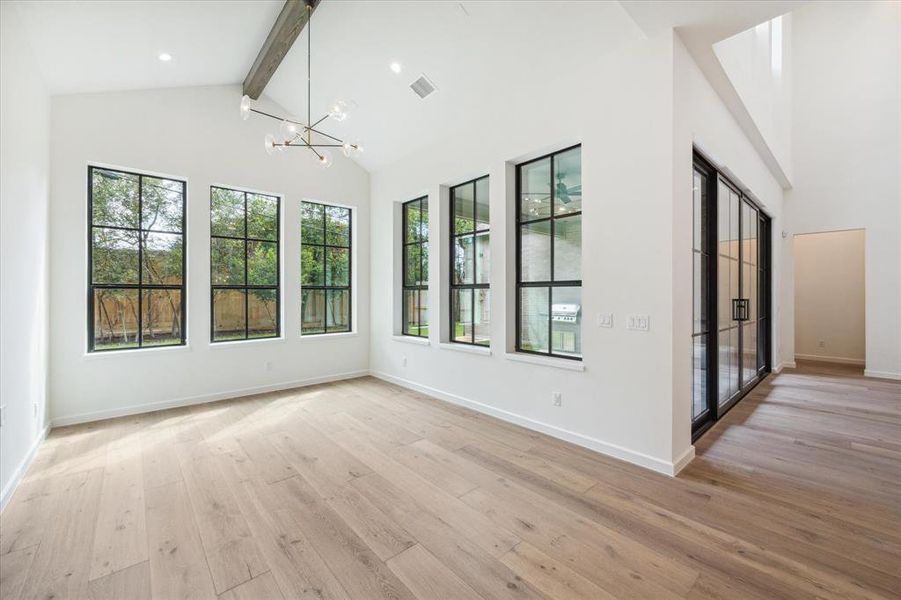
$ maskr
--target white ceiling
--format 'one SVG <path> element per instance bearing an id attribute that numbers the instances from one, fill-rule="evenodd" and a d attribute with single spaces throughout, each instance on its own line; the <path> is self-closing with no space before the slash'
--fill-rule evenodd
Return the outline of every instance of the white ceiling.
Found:
<path id="1" fill-rule="evenodd" d="M 243 81 L 283 4 L 281 0 L 177 1 L 168 0 L 152 1 L 42 1 L 17 1 L 18 12 L 32 42 L 31 49 L 36 56 L 49 91 L 54 94 L 187 86 L 229 84 Z M 157 59 L 161 52 L 169 52 L 174 59 L 166 64 Z"/>

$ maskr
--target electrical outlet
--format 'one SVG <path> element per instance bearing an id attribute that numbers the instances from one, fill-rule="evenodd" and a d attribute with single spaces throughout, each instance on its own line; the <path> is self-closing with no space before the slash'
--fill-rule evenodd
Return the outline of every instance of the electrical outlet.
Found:
<path id="1" fill-rule="evenodd" d="M 265 364 L 265 370 L 267 371 L 271 371 L 273 368 L 273 362 L 271 361 L 266 361 Z"/>
<path id="2" fill-rule="evenodd" d="M 405 367 L 407 366 L 407 358 L 404 354 L 404 356 L 402 356 L 402 366 Z"/>
<path id="3" fill-rule="evenodd" d="M 597 319 L 597 323 L 599 327 L 612 328 L 613 326 L 613 313 L 599 313 Z"/>
<path id="4" fill-rule="evenodd" d="M 825 346 L 825 342 L 821 340 L 820 340 L 818 345 L 819 345 L 820 348 L 824 348 Z"/>
<path id="5" fill-rule="evenodd" d="M 553 405 L 558 407 L 562 406 L 562 393 L 560 392 L 553 392 L 552 395 L 553 401 Z"/>
<path id="6" fill-rule="evenodd" d="M 627 324 L 627 328 L 631 330 L 644 331 L 649 331 L 649 315 L 639 314 L 628 315 Z"/>
<path id="7" fill-rule="evenodd" d="M 1 427 L 5 424 L 6 420 L 6 406 L 4 405 L 5 406 L 0 406 L 0 427 Z"/>

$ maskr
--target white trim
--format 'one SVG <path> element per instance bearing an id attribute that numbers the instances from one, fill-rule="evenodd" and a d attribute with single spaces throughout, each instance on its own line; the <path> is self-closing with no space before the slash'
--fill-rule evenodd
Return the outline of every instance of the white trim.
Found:
<path id="1" fill-rule="evenodd" d="M 368 373 L 375 377 L 456 405 L 462 406 L 493 417 L 569 442 L 596 452 L 634 464 L 672 477 L 694 457 L 694 446 L 690 447 L 675 463 L 670 462 L 587 436 L 525 417 L 456 395 L 448 393 L 382 372 L 372 370 Z"/>
<path id="2" fill-rule="evenodd" d="M 901 372 L 877 371 L 875 370 L 865 369 L 864 372 L 865 377 L 888 379 L 897 380 L 901 380 Z"/>
<path id="3" fill-rule="evenodd" d="M 430 344 L 429 338 L 406 335 L 392 335 L 392 340 L 399 342 L 407 343 L 416 345 L 429 346 Z"/>
<path id="4" fill-rule="evenodd" d="M 283 335 L 276 337 L 239 339 L 223 341 L 210 341 L 207 346 L 212 349 L 219 348 L 232 348 L 246 346 L 251 346 L 261 344 L 282 343 L 286 342 L 286 337 Z"/>
<path id="5" fill-rule="evenodd" d="M 322 333 L 323 334 L 305 334 L 301 333 L 299 337 L 302 342 L 320 340 L 337 339 L 351 337 L 356 337 L 359 335 L 357 331 L 350 331 L 348 332 Z"/>
<path id="6" fill-rule="evenodd" d="M 792 368 L 792 369 L 796 368 L 796 363 L 793 361 L 783 361 L 775 367 L 774 372 L 778 374 L 785 368 Z"/>
<path id="7" fill-rule="evenodd" d="M 865 365 L 865 359 L 848 358 L 842 357 L 799 354 L 795 353 L 795 359 L 807 360 L 824 362 L 841 364 L 845 364 L 863 366 Z"/>
<path id="8" fill-rule="evenodd" d="M 173 408 L 207 403 L 261 393 L 283 390 L 360 377 L 367 375 L 369 371 L 361 370 L 279 383 L 188 397 L 90 412 L 54 418 L 50 423 L 53 428 L 113 418 L 138 414 Z"/>
<path id="9" fill-rule="evenodd" d="M 507 352 L 504 356 L 508 360 L 556 368 L 581 372 L 585 370 L 585 366 L 583 362 L 579 360 L 572 360 L 557 358 L 546 356 L 533 355 L 524 353 L 517 353 Z"/>
<path id="10" fill-rule="evenodd" d="M 13 473 L 8 482 L 0 494 L 0 512 L 5 508 L 12 497 L 19 483 L 30 465 L 39 446 L 43 442 L 52 427 L 48 424 L 33 442 L 27 453 Z"/>
<path id="11" fill-rule="evenodd" d="M 163 354 L 187 352 L 193 352 L 193 347 L 188 343 L 183 345 L 179 344 L 156 346 L 151 346 L 124 348 L 112 350 L 105 350 L 90 352 L 83 352 L 82 359 L 87 360 L 110 359 L 115 358 L 128 357 L 139 352 L 141 356 L 157 354 Z"/>
<path id="12" fill-rule="evenodd" d="M 695 447 L 691 444 L 673 464 L 673 470 L 672 477 L 677 475 L 695 458 Z"/>
<path id="13" fill-rule="evenodd" d="M 438 348 L 454 351 L 486 356 L 491 356 L 492 353 L 490 347 L 461 343 L 442 342 L 438 344 Z"/>

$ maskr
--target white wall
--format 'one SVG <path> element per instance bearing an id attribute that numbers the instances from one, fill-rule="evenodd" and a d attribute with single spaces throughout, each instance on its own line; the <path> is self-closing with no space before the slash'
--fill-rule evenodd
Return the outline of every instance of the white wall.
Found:
<path id="1" fill-rule="evenodd" d="M 369 179 L 366 172 L 339 154 L 330 170 L 320 170 L 304 150 L 294 149 L 269 157 L 263 150 L 263 135 L 278 128 L 277 122 L 254 117 L 245 123 L 238 117 L 239 86 L 228 86 L 53 97 L 52 109 L 51 279 L 53 291 L 49 316 L 53 338 L 50 356 L 51 413 L 55 424 L 150 408 L 155 404 L 208 400 L 273 387 L 283 387 L 368 370 L 369 297 L 369 208 Z M 90 162 L 154 172 L 188 179 L 187 282 L 187 348 L 168 348 L 87 355 L 86 317 L 87 166 Z M 209 185 L 230 185 L 284 195 L 282 242 L 283 339 L 210 345 L 209 212 Z M 358 207 L 355 215 L 355 334 L 300 339 L 299 242 L 299 203 L 303 198 Z"/>
<path id="2" fill-rule="evenodd" d="M 673 396 L 674 401 L 673 434 L 676 445 L 690 443 L 691 403 L 692 248 L 692 147 L 696 146 L 719 167 L 724 169 L 760 203 L 772 220 L 773 242 L 772 247 L 773 317 L 771 325 L 772 353 L 772 368 L 778 368 L 784 354 L 780 321 L 782 311 L 779 286 L 782 258 L 782 244 L 778 232 L 783 226 L 783 191 L 780 185 L 693 60 L 681 40 L 676 36 L 674 42 L 674 170 L 673 257 L 675 277 L 673 292 L 674 335 L 673 358 L 674 363 Z"/>
<path id="3" fill-rule="evenodd" d="M 798 235 L 794 237 L 795 343 L 795 357 L 863 365 L 865 356 L 865 279 L 864 274 L 865 258 L 865 234 L 862 229 L 836 232 Z"/>
<path id="4" fill-rule="evenodd" d="M 0 6 L 0 149 L 0 404 L 6 408 L 0 436 L 0 505 L 5 504 L 29 456 L 45 427 L 46 416 L 48 260 L 47 256 L 50 101 L 28 43 L 23 34 L 16 7 L 4 1 Z"/>
<path id="5" fill-rule="evenodd" d="M 788 232 L 796 234 L 859 228 L 866 231 L 866 372 L 871 375 L 901 378 L 901 192 L 901 154 L 899 77 L 901 73 L 898 21 L 901 17 L 901 2 L 815 2 L 798 9 L 793 15 L 793 131 L 794 188 L 786 195 L 786 218 Z M 792 290 L 793 272 L 786 272 L 786 289 Z M 788 326 L 793 330 L 794 316 L 789 314 Z"/>
<path id="6" fill-rule="evenodd" d="M 789 181 L 792 177 L 791 146 L 792 135 L 791 124 L 792 14 L 788 13 L 762 23 L 713 45 L 714 51 L 724 70 L 764 139 Z"/>

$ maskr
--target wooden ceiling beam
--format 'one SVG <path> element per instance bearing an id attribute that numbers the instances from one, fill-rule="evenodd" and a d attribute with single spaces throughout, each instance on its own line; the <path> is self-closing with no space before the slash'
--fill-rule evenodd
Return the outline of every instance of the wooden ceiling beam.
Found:
<path id="1" fill-rule="evenodd" d="M 284 5 L 255 60 L 243 83 L 243 93 L 254 99 L 258 99 L 278 67 L 305 26 L 320 0 L 286 0 Z"/>

